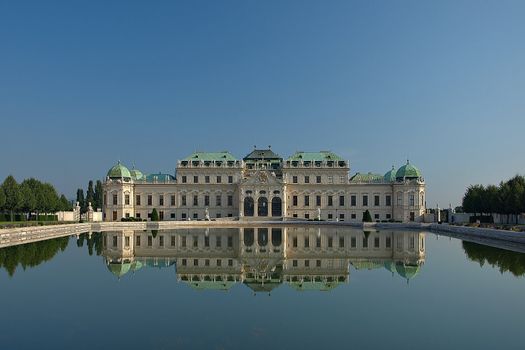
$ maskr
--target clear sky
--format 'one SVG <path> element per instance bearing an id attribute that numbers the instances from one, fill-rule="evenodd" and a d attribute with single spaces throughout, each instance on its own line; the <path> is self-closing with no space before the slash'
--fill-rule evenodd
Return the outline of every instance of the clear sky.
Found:
<path id="1" fill-rule="evenodd" d="M 109 168 L 119 159 L 129 167 L 133 162 L 142 172 L 174 172 L 177 160 L 196 150 L 229 150 L 240 159 L 254 147 L 269 146 L 284 157 L 296 151 L 331 150 L 350 160 L 352 172 L 386 172 L 393 165 L 400 166 L 408 159 L 422 170 L 428 185 L 428 206 L 458 204 L 467 185 L 474 183 L 494 183 L 525 171 L 525 1 L 248 1 L 91 1 L 0 1 L 0 117 L 2 160 L 0 164 L 0 178 L 13 174 L 18 180 L 32 176 L 51 182 L 69 197 L 90 179 L 102 179 Z"/>

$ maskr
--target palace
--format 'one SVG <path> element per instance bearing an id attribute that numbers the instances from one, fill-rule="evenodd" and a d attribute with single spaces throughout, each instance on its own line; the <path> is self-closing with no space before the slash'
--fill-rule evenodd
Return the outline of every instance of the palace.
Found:
<path id="1" fill-rule="evenodd" d="M 384 175 L 371 173 L 350 175 L 350 163 L 330 151 L 312 152 L 297 152 L 285 160 L 270 149 L 255 149 L 241 160 L 235 158 L 230 152 L 196 152 L 178 162 L 175 175 L 160 173 L 146 175 L 134 168 L 130 170 L 119 162 L 108 171 L 104 184 L 104 204 L 103 213 L 105 221 L 119 221 L 123 218 L 149 219 L 155 207 L 160 220 L 223 220 L 237 218 L 241 220 L 284 220 L 291 219 L 341 221 L 362 221 L 364 213 L 368 210 L 373 221 L 422 221 L 425 210 L 425 182 L 420 171 L 408 162 L 397 170 L 393 167 Z"/>
<path id="2" fill-rule="evenodd" d="M 343 229 L 339 227 L 270 227 L 179 229 L 154 232 L 129 230 L 104 232 L 102 243 L 104 260 L 109 271 L 119 278 L 129 273 L 148 268 L 175 268 L 178 280 L 197 290 L 228 290 L 236 284 L 243 284 L 255 292 L 270 292 L 284 283 L 298 291 L 329 291 L 344 283 L 349 283 L 350 266 L 357 270 L 387 269 L 392 275 L 396 274 L 408 281 L 416 276 L 425 262 L 425 234 L 416 231 L 408 232 L 371 232 Z"/>

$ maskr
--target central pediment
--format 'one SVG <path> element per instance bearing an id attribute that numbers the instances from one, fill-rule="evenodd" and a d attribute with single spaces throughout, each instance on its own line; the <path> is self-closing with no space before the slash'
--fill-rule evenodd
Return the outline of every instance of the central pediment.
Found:
<path id="1" fill-rule="evenodd" d="M 283 186 L 283 181 L 276 176 L 275 172 L 267 170 L 257 170 L 250 173 L 242 180 L 241 185 L 243 186 L 258 185 L 279 186 Z"/>

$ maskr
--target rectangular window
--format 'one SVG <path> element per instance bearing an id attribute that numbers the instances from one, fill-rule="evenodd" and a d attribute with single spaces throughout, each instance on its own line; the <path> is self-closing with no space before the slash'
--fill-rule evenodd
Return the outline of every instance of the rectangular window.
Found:
<path id="1" fill-rule="evenodd" d="M 292 182 L 295 184 L 298 183 L 298 177 L 297 176 L 293 176 L 292 178 Z"/>
<path id="2" fill-rule="evenodd" d="M 328 182 L 329 184 L 333 184 L 333 176 L 328 176 Z"/>
<path id="3" fill-rule="evenodd" d="M 159 211 L 159 220 L 162 221 L 164 220 L 164 211 Z"/>
<path id="4" fill-rule="evenodd" d="M 210 183 L 210 176 L 206 175 L 205 178 L 205 183 Z"/>
<path id="5" fill-rule="evenodd" d="M 321 197 L 322 196 L 318 195 L 316 197 L 316 206 L 319 206 L 317 207 L 321 206 Z"/>
<path id="6" fill-rule="evenodd" d="M 339 214 L 339 219 L 340 221 L 344 221 L 345 215 L 342 213 Z"/>
<path id="7" fill-rule="evenodd" d="M 187 260 L 186 259 L 183 259 L 181 260 L 182 266 L 187 266 Z"/>
<path id="8" fill-rule="evenodd" d="M 328 214 L 328 218 L 329 220 L 333 219 L 333 214 L 331 213 Z"/>
<path id="9" fill-rule="evenodd" d="M 227 200 L 228 206 L 233 206 L 233 197 L 232 195 L 228 195 Z"/>
<path id="10" fill-rule="evenodd" d="M 161 235 L 159 237 L 159 246 L 162 247 L 164 246 L 164 237 L 165 236 Z"/>
<path id="11" fill-rule="evenodd" d="M 216 239 L 216 247 L 221 247 L 222 243 L 221 236 L 217 236 Z"/>
<path id="12" fill-rule="evenodd" d="M 356 214 L 354 213 L 351 214 L 351 219 L 356 219 Z"/>
<path id="13" fill-rule="evenodd" d="M 176 199 L 175 195 L 171 195 L 170 200 L 170 202 L 171 206 L 175 206 L 175 197 Z"/>
<path id="14" fill-rule="evenodd" d="M 342 183 L 342 184 L 346 183 L 346 181 L 345 176 L 340 176 L 340 183 Z"/>
<path id="15" fill-rule="evenodd" d="M 316 237 L 316 247 L 319 248 L 321 247 L 321 239 L 320 237 Z"/>
<path id="16" fill-rule="evenodd" d="M 198 213 L 193 213 L 193 217 L 194 219 L 198 219 Z"/>
<path id="17" fill-rule="evenodd" d="M 228 248 L 232 248 L 233 246 L 233 238 L 232 236 L 228 236 L 227 239 L 227 244 Z"/>
<path id="18" fill-rule="evenodd" d="M 233 266 L 233 259 L 229 259 L 228 262 L 228 266 L 231 267 Z"/>
<path id="19" fill-rule="evenodd" d="M 193 241 L 193 247 L 196 248 L 198 247 L 198 237 L 196 236 L 194 236 L 192 237 Z"/>
<path id="20" fill-rule="evenodd" d="M 297 246 L 297 237 L 293 237 L 293 247 L 296 248 Z"/>
<path id="21" fill-rule="evenodd" d="M 344 248 L 344 237 L 340 237 L 339 240 L 339 246 L 340 248 Z"/>
<path id="22" fill-rule="evenodd" d="M 187 204 L 187 200 L 186 195 L 182 195 L 181 198 L 181 206 L 186 206 Z"/>
<path id="23" fill-rule="evenodd" d="M 410 206 L 414 206 L 415 204 L 415 198 L 414 194 L 410 194 L 409 197 L 409 204 Z"/>
<path id="24" fill-rule="evenodd" d="M 368 206 L 368 195 L 363 195 L 362 200 L 362 205 L 364 206 Z"/>
<path id="25" fill-rule="evenodd" d="M 113 247 L 117 247 L 117 245 L 118 241 L 117 236 L 113 236 Z"/>
<path id="26" fill-rule="evenodd" d="M 380 246 L 380 241 L 379 237 L 375 237 L 374 240 L 374 246 L 375 248 L 379 248 Z"/>
<path id="27" fill-rule="evenodd" d="M 333 239 L 332 237 L 328 237 L 328 248 L 332 248 L 333 246 Z"/>
<path id="28" fill-rule="evenodd" d="M 147 198 L 147 205 L 150 206 L 152 205 L 152 195 L 148 195 Z"/>
<path id="29" fill-rule="evenodd" d="M 150 235 L 148 235 L 148 247 L 152 247 L 152 243 L 153 237 Z"/>
<path id="30" fill-rule="evenodd" d="M 222 265 L 222 260 L 221 259 L 217 259 L 216 263 L 217 267 L 221 267 Z"/>
<path id="31" fill-rule="evenodd" d="M 304 216 L 305 219 L 309 219 L 310 217 L 309 213 L 305 213 Z"/>
<path id="32" fill-rule="evenodd" d="M 295 194 L 292 198 L 292 204 L 293 206 L 297 206 L 298 204 L 298 198 Z"/>
<path id="33" fill-rule="evenodd" d="M 386 244 L 386 248 L 391 248 L 391 237 L 386 237 L 386 242 L 385 242 Z"/>
<path id="34" fill-rule="evenodd" d="M 210 204 L 210 199 L 209 195 L 205 195 L 204 198 L 204 204 L 205 206 L 209 206 L 210 205 L 209 202 Z"/>
<path id="35" fill-rule="evenodd" d="M 164 197 L 163 195 L 159 195 L 159 206 L 164 206 Z"/>
<path id="36" fill-rule="evenodd" d="M 186 236 L 182 236 L 181 239 L 181 246 L 185 248 L 187 244 L 187 238 Z"/>
<path id="37" fill-rule="evenodd" d="M 305 267 L 309 267 L 309 260 L 305 260 L 304 265 L 305 263 Z"/>
<path id="38" fill-rule="evenodd" d="M 398 193 L 397 196 L 397 204 L 398 206 L 402 206 L 403 202 L 403 197 L 402 193 Z"/>
<path id="39" fill-rule="evenodd" d="M 386 219 L 391 219 L 391 214 L 386 214 Z"/>
<path id="40" fill-rule="evenodd" d="M 232 184 L 233 182 L 233 176 L 228 176 L 228 183 Z"/>
<path id="41" fill-rule="evenodd" d="M 131 195 L 127 194 L 125 196 L 125 205 L 130 205 L 130 196 Z"/>
<path id="42" fill-rule="evenodd" d="M 196 183 L 200 182 L 199 181 L 199 177 L 198 176 L 194 176 L 193 178 L 193 182 Z"/>
<path id="43" fill-rule="evenodd" d="M 140 213 L 136 213 L 136 218 L 141 218 L 141 214 Z"/>
<path id="44" fill-rule="evenodd" d="M 118 200 L 117 194 L 114 194 L 113 197 L 113 205 L 117 205 L 117 198 Z"/>
<path id="45" fill-rule="evenodd" d="M 141 204 L 141 197 L 140 195 L 136 195 L 135 205 L 136 204 L 138 206 L 142 205 Z"/>
<path id="46" fill-rule="evenodd" d="M 181 215 L 181 219 L 185 220 L 187 218 L 187 214 L 186 213 L 182 213 Z"/>
<path id="47" fill-rule="evenodd" d="M 357 200 L 356 199 L 356 195 L 352 195 L 351 198 L 351 206 L 355 207 L 357 204 L 356 205 Z"/>
<path id="48" fill-rule="evenodd" d="M 363 243 L 362 241 L 363 248 L 368 248 L 368 238 L 364 237 L 363 238 Z"/>
<path id="49" fill-rule="evenodd" d="M 319 183 L 317 184 L 321 183 L 321 176 L 316 176 L 316 183 Z"/>
<path id="50" fill-rule="evenodd" d="M 198 206 L 198 195 L 194 195 L 193 198 L 193 206 Z"/>
<path id="51" fill-rule="evenodd" d="M 139 247 L 140 247 L 141 243 L 141 238 L 140 240 L 141 236 L 139 235 L 137 235 L 135 239 L 136 246 Z"/>
<path id="52" fill-rule="evenodd" d="M 380 219 L 380 215 L 378 214 L 374 214 L 374 219 L 379 220 Z"/>
<path id="53" fill-rule="evenodd" d="M 321 267 L 321 260 L 316 260 L 316 267 Z"/>
<path id="54" fill-rule="evenodd" d="M 309 176 L 305 176 L 304 178 L 304 182 L 306 183 L 310 183 L 310 179 Z"/>
<path id="55" fill-rule="evenodd" d="M 173 248 L 176 244 L 176 237 L 177 236 L 173 235 L 171 237 L 171 245 Z"/>
<path id="56" fill-rule="evenodd" d="M 385 205 L 387 206 L 391 206 L 391 195 L 386 195 L 385 200 Z"/>
<path id="57" fill-rule="evenodd" d="M 205 266 L 210 266 L 210 260 L 209 259 L 205 259 Z"/>
<path id="58" fill-rule="evenodd" d="M 304 240 L 304 246 L 305 248 L 309 248 L 309 237 L 305 237 Z"/>
<path id="59" fill-rule="evenodd" d="M 222 177 L 221 176 L 217 176 L 216 178 L 216 182 L 218 183 L 222 183 Z"/>
<path id="60" fill-rule="evenodd" d="M 327 205 L 329 206 L 333 206 L 333 196 L 329 195 L 328 198 Z"/>
<path id="61" fill-rule="evenodd" d="M 182 176 L 182 183 L 187 183 L 187 176 Z"/>
<path id="62" fill-rule="evenodd" d="M 193 265 L 196 266 L 200 265 L 199 264 L 199 263 L 198 259 L 194 259 Z"/>
<path id="63" fill-rule="evenodd" d="M 292 263 L 293 267 L 297 267 L 298 265 L 298 261 L 297 260 L 293 260 Z"/>
<path id="64" fill-rule="evenodd" d="M 176 214 L 175 213 L 171 213 L 170 216 L 171 219 L 175 219 L 176 218 Z"/>
<path id="65" fill-rule="evenodd" d="M 304 206 L 309 206 L 309 197 L 310 196 L 306 195 L 304 197 Z"/>
<path id="66" fill-rule="evenodd" d="M 209 237 L 205 236 L 204 239 L 204 245 L 205 247 L 209 247 L 210 245 Z"/>
<path id="67" fill-rule="evenodd" d="M 356 248 L 356 237 L 351 237 L 351 248 Z"/>
<path id="68" fill-rule="evenodd" d="M 220 207 L 222 204 L 222 196 L 220 195 L 216 195 L 216 206 Z"/>
<path id="69" fill-rule="evenodd" d="M 374 195 L 374 206 L 379 206 L 380 204 L 380 199 L 379 195 Z"/>
<path id="70" fill-rule="evenodd" d="M 345 199 L 344 195 L 340 196 L 339 197 L 339 206 L 344 206 L 345 204 Z"/>

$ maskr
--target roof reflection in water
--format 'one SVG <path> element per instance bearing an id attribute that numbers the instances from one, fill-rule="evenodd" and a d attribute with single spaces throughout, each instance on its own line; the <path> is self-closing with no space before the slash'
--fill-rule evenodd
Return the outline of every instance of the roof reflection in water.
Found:
<path id="1" fill-rule="evenodd" d="M 425 234 L 417 232 L 374 232 L 325 227 L 259 227 L 250 228 L 187 229 L 164 231 L 116 231 L 103 233 L 103 254 L 109 271 L 119 278 L 129 273 L 146 268 L 163 268 L 175 266 L 178 280 L 197 290 L 228 290 L 236 284 L 243 284 L 255 292 L 269 293 L 284 284 L 298 291 L 329 291 L 349 281 L 350 265 L 357 270 L 385 269 L 407 280 L 415 278 L 425 260 Z"/>

